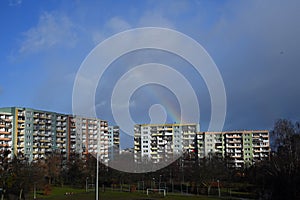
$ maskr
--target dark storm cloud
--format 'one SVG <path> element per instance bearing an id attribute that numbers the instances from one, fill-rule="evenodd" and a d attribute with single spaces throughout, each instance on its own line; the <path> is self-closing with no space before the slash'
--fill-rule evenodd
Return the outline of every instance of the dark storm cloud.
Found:
<path id="1" fill-rule="evenodd" d="M 299 119 L 299 108 L 300 96 L 299 92 L 300 30 L 299 22 L 300 16 L 300 1 L 285 1 L 273 0 L 271 1 L 224 1 L 220 2 L 204 1 L 193 1 L 177 2 L 171 1 L 138 3 L 130 9 L 124 4 L 117 5 L 106 2 L 91 4 L 84 2 L 76 2 L 73 9 L 62 8 L 40 13 L 35 20 L 36 25 L 32 27 L 32 22 L 24 25 L 32 28 L 23 31 L 18 50 L 20 57 L 27 61 L 18 71 L 18 79 L 22 84 L 4 81 L 5 95 L 1 95 L 1 102 L 7 104 L 12 102 L 17 105 L 24 104 L 32 107 L 70 113 L 72 112 L 72 94 L 73 84 L 77 71 L 85 58 L 98 42 L 102 41 L 115 33 L 131 27 L 156 26 L 170 27 L 191 37 L 202 45 L 208 52 L 217 65 L 222 75 L 227 93 L 227 115 L 224 130 L 243 129 L 271 129 L 275 120 L 282 117 L 292 119 Z M 138 53 L 134 56 L 126 55 L 127 60 L 120 58 L 122 63 L 114 68 L 114 63 L 110 67 L 103 78 L 98 84 L 96 99 L 97 114 L 99 118 L 108 120 L 110 124 L 114 124 L 114 119 L 111 112 L 111 94 L 117 80 L 133 66 L 150 62 L 155 62 L 168 65 L 179 71 L 190 81 L 200 102 L 201 131 L 207 130 L 211 114 L 210 96 L 205 84 L 200 75 L 189 69 L 193 67 L 184 62 L 164 54 L 154 54 L 146 51 L 144 56 Z M 146 92 L 139 96 L 133 95 L 130 108 L 133 116 L 137 122 L 149 122 L 148 110 L 151 103 L 161 103 L 153 97 L 159 93 Z M 8 95 L 14 88 L 28 96 L 27 103 L 24 96 L 21 100 L 18 96 L 14 100 Z M 104 18 L 103 14 L 112 7 L 117 8 L 115 12 L 110 13 Z M 128 143 L 132 144 L 132 139 L 125 135 Z M 170 106 L 176 107 L 176 98 Z M 85 77 L 81 77 L 83 82 L 90 80 Z M 167 100 L 171 99 L 172 95 L 168 96 L 164 95 Z M 5 68 L 11 70 L 13 65 Z M 82 96 L 83 103 L 86 97 Z M 78 13 L 86 13 L 84 16 Z M 15 25 L 10 27 L 19 27 Z"/>
<path id="2" fill-rule="evenodd" d="M 296 109 L 299 107 L 300 97 L 299 89 L 300 81 L 299 77 L 300 71 L 299 63 L 300 59 L 300 26 L 297 24 L 300 18 L 300 14 L 297 9 L 300 5 L 299 1 L 278 2 L 256 1 L 245 3 L 240 6 L 238 11 L 232 20 L 228 20 L 223 28 L 223 35 L 219 35 L 218 39 L 223 45 L 219 47 L 218 55 L 225 51 L 225 55 L 216 58 L 223 76 L 227 92 L 228 102 L 228 114 L 225 129 L 240 129 L 271 128 L 275 120 L 279 118 L 299 119 L 299 113 Z"/>

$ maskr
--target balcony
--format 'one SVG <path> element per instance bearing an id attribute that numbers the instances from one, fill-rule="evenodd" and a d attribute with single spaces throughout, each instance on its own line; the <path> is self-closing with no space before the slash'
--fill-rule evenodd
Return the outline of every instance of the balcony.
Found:
<path id="1" fill-rule="evenodd" d="M 242 142 L 241 139 L 233 139 L 228 141 L 230 143 L 241 143 Z"/>
<path id="2" fill-rule="evenodd" d="M 12 133 L 7 130 L 0 130 L 0 134 L 9 135 Z"/>
<path id="3" fill-rule="evenodd" d="M 43 114 L 41 114 L 38 116 L 42 119 L 45 119 L 47 117 Z"/>
<path id="4" fill-rule="evenodd" d="M 38 132 L 37 135 L 41 137 L 45 137 L 45 132 Z"/>
<path id="5" fill-rule="evenodd" d="M 241 135 L 226 135 L 226 138 L 241 138 Z"/>
<path id="6" fill-rule="evenodd" d="M 76 135 L 72 135 L 71 134 L 70 139 L 76 139 Z"/>
<path id="7" fill-rule="evenodd" d="M 46 145 L 41 145 L 40 148 L 43 149 L 50 148 L 50 146 Z"/>
<path id="8" fill-rule="evenodd" d="M 56 137 L 59 138 L 63 138 L 67 135 L 63 134 L 57 134 Z M 76 138 L 76 137 L 77 136 L 73 137 Z M 71 136 L 71 138 L 72 138 L 72 137 Z"/>
<path id="9" fill-rule="evenodd" d="M 65 117 L 59 116 L 58 116 L 56 120 L 62 122 L 60 121 L 65 121 L 67 119 Z"/>
<path id="10" fill-rule="evenodd" d="M 65 130 L 61 129 L 56 129 L 56 131 L 62 133 L 60 132 L 65 132 Z"/>
<path id="11" fill-rule="evenodd" d="M 138 150 L 139 152 L 140 149 L 141 148 L 136 146 L 135 145 L 134 150 Z"/>
<path id="12" fill-rule="evenodd" d="M 158 141 L 158 143 L 156 144 L 161 145 L 165 145 L 166 143 L 166 141 Z"/>
<path id="13" fill-rule="evenodd" d="M 41 139 L 40 142 L 45 143 L 49 143 L 51 141 L 46 139 Z"/>
<path id="14" fill-rule="evenodd" d="M 19 125 L 18 124 L 18 129 L 24 129 L 25 127 L 25 125 L 23 124 Z"/>
<path id="15" fill-rule="evenodd" d="M 18 119 L 18 123 L 24 123 L 25 121 L 25 119 Z"/>
<path id="16" fill-rule="evenodd" d="M 12 118 L 4 118 L 3 120 L 6 122 L 12 122 Z"/>
<path id="17" fill-rule="evenodd" d="M 0 141 L 10 141 L 11 139 L 12 138 L 4 137 L 0 137 Z"/>
<path id="18" fill-rule="evenodd" d="M 235 154 L 230 157 L 235 158 L 241 158 L 243 156 L 239 154 Z"/>
<path id="19" fill-rule="evenodd" d="M 240 145 L 226 145 L 228 149 L 229 148 L 242 148 L 242 146 Z"/>
<path id="20" fill-rule="evenodd" d="M 0 143 L 0 147 L 9 147 L 11 145 L 4 143 Z"/>

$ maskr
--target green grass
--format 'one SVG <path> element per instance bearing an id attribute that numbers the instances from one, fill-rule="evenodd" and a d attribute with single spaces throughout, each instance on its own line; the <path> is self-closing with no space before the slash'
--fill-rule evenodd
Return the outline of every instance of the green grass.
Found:
<path id="1" fill-rule="evenodd" d="M 53 187 L 51 191 L 50 195 L 44 195 L 38 194 L 37 197 L 39 199 L 47 199 L 51 200 L 58 199 L 56 200 L 67 199 L 74 199 L 70 197 L 72 197 L 77 196 L 75 197 L 79 197 L 80 200 L 82 196 L 90 195 L 88 194 L 90 193 L 85 193 L 85 190 L 83 189 L 79 189 L 68 187 Z M 65 196 L 66 192 L 71 193 L 73 193 L 73 195 L 66 195 Z"/>
<path id="2" fill-rule="evenodd" d="M 143 200 L 147 199 L 160 200 L 216 200 L 220 198 L 206 197 L 208 196 L 196 196 L 178 195 L 180 194 L 172 195 L 167 195 L 166 197 L 162 197 L 162 196 L 157 194 L 148 196 L 145 194 L 136 192 L 132 193 L 128 192 L 104 191 L 106 192 L 100 192 L 99 197 L 100 200 Z M 53 187 L 52 190 L 51 194 L 47 196 L 43 195 L 37 195 L 38 200 L 39 199 L 52 200 L 94 200 L 95 198 L 95 192 L 90 192 L 86 193 L 84 189 L 76 189 L 68 187 Z M 65 195 L 66 192 L 71 192 L 74 194 L 72 195 Z"/>

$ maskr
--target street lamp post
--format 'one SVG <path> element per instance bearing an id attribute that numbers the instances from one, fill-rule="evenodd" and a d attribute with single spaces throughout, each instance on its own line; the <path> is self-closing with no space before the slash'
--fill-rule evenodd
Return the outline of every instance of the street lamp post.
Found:
<path id="1" fill-rule="evenodd" d="M 36 183 L 34 183 L 34 198 L 33 196 L 34 200 L 36 199 Z"/>
<path id="2" fill-rule="evenodd" d="M 97 190 L 99 190 L 98 186 L 99 187 L 98 183 L 99 181 L 99 156 L 97 151 L 97 157 L 96 155 L 97 159 L 96 172 L 96 200 L 99 200 L 99 191 Z"/>
<path id="3" fill-rule="evenodd" d="M 96 171 L 96 200 L 99 200 L 99 160 L 100 144 L 100 132 L 98 132 L 97 135 L 97 151 L 96 155 L 97 159 L 95 160 L 97 160 Z"/>
<path id="4" fill-rule="evenodd" d="M 90 178 L 86 177 L 86 192 L 88 192 L 88 179 Z"/>
<path id="5" fill-rule="evenodd" d="M 161 176 L 163 175 L 160 175 L 159 180 L 159 189 L 161 189 L 160 184 L 161 186 Z"/>
<path id="6" fill-rule="evenodd" d="M 159 193 L 160 195 L 161 183 L 161 176 L 163 175 L 160 175 L 159 178 Z"/>
<path id="7" fill-rule="evenodd" d="M 220 189 L 220 185 L 219 180 L 217 180 L 218 186 L 218 192 L 220 198 L 221 196 Z"/>
<path id="8" fill-rule="evenodd" d="M 155 189 L 155 178 L 151 178 L 153 179 L 153 184 L 152 189 Z M 151 183 L 151 185 L 152 185 L 152 184 Z"/>

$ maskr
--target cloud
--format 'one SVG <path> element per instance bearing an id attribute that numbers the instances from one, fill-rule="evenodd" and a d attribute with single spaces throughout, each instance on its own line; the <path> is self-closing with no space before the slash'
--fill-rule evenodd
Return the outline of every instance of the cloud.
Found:
<path id="1" fill-rule="evenodd" d="M 77 39 L 76 33 L 75 26 L 68 17 L 62 14 L 43 12 L 40 17 L 38 24 L 34 27 L 23 33 L 24 39 L 19 49 L 19 53 L 23 54 L 26 53 L 32 53 L 49 49 L 55 47 L 74 47 L 76 43 Z"/>
<path id="2" fill-rule="evenodd" d="M 157 27 L 171 28 L 175 28 L 175 27 L 174 23 L 167 18 L 163 16 L 161 12 L 154 10 L 149 10 L 151 11 L 146 11 L 143 16 L 139 19 L 139 21 L 138 25 L 142 27 L 145 26 L 147 26 L 152 27 L 150 26 Z"/>
<path id="3" fill-rule="evenodd" d="M 98 44 L 102 41 L 106 39 L 113 34 L 114 34 L 127 30 L 131 28 L 131 25 L 125 20 L 120 17 L 117 16 L 113 16 L 115 17 L 110 18 L 101 29 L 91 31 L 91 36 L 93 43 L 97 45 Z"/>
<path id="4" fill-rule="evenodd" d="M 102 41 L 106 39 L 105 35 L 101 32 L 103 31 L 92 31 L 91 33 L 91 37 L 94 44 L 96 45 L 100 43 Z"/>
<path id="5" fill-rule="evenodd" d="M 128 22 L 123 19 L 119 17 L 115 17 L 111 18 L 107 23 L 106 26 L 111 29 L 112 32 L 120 32 L 131 28 L 131 27 Z"/>
<path id="6" fill-rule="evenodd" d="M 106 3 L 97 6 L 80 2 L 74 10 L 67 9 L 67 11 L 58 9 L 54 11 L 42 13 L 35 26 L 24 32 L 19 50 L 19 54 L 28 54 L 38 52 L 42 52 L 44 56 L 42 61 L 36 61 L 42 58 L 32 57 L 37 63 L 60 72 L 54 75 L 49 82 L 41 90 L 49 93 L 47 99 L 55 99 L 58 92 L 67 96 L 65 90 L 72 90 L 72 81 L 77 68 L 91 49 L 100 42 L 117 33 L 131 28 L 147 26 L 160 26 L 178 30 L 190 36 L 205 47 L 217 64 L 222 74 L 226 88 L 229 106 L 227 123 L 231 129 L 263 127 L 267 128 L 276 118 L 284 116 L 297 116 L 296 108 L 300 99 L 299 91 L 300 79 L 296 76 L 300 74 L 299 68 L 300 26 L 297 26 L 300 16 L 298 11 L 299 1 L 290 1 L 283 3 L 279 1 L 254 1 L 233 3 L 229 1 L 214 3 L 206 3 L 202 1 L 165 1 L 159 2 L 147 1 L 149 2 L 127 7 L 120 12 L 111 12 L 107 14 L 103 14 L 107 9 Z M 128 59 L 124 59 L 112 74 L 104 78 L 108 82 L 104 82 L 103 89 L 110 98 L 111 93 L 107 90 L 112 90 L 111 84 L 131 67 L 148 62 L 154 62 L 166 64 L 182 69 L 184 65 L 178 66 L 175 59 L 145 52 L 144 56 L 138 53 L 134 56 L 126 55 Z M 199 86 L 199 79 L 190 70 L 185 75 L 196 89 L 202 104 L 204 97 L 209 102 L 209 93 L 202 95 L 204 87 Z M 104 119 L 111 117 L 109 111 L 101 112 L 105 107 L 110 107 L 110 101 L 104 97 L 104 93 L 99 93 L 100 99 L 97 108 Z M 150 99 L 151 95 L 144 94 L 139 97 L 135 96 L 130 100 L 132 108 L 142 108 L 139 103 L 148 98 L 150 103 L 159 103 Z M 201 126 L 204 131 L 211 115 L 208 102 L 201 111 Z M 67 86 L 64 81 L 66 77 L 61 72 L 61 68 L 67 68 L 68 79 L 70 82 Z M 91 83 L 89 77 L 80 77 L 88 89 Z M 143 36 L 131 38 L 128 45 L 143 39 Z M 58 104 L 56 99 L 52 106 L 57 106 L 70 97 L 60 99 Z M 137 80 L 144 78 L 139 74 L 132 74 Z M 114 52 L 117 48 L 108 48 L 107 53 Z M 138 117 L 146 114 L 136 109 Z M 185 44 L 173 43 L 174 48 Z M 60 89 L 60 84 L 64 84 L 64 89 Z M 98 12 L 85 12 L 90 9 Z M 13 0 L 10 2 L 22 2 L 19 0 Z M 203 122 L 203 115 L 208 120 Z M 83 102 L 85 97 L 80 97 Z M 133 11 L 132 7 L 139 11 Z M 148 76 L 154 76 L 150 72 Z M 163 38 L 160 42 L 165 42 Z"/>
<path id="7" fill-rule="evenodd" d="M 297 9 L 300 5 L 300 1 L 291 1 L 283 3 L 280 1 L 273 1 L 271 5 L 269 1 L 252 1 L 235 4 L 228 4 L 226 14 L 221 16 L 215 25 L 213 31 L 213 35 L 208 43 L 214 54 L 223 76 L 228 96 L 228 118 L 227 122 L 234 122 L 232 126 L 236 128 L 259 127 L 271 127 L 275 119 L 283 117 L 296 118 L 299 116 L 295 111 L 300 99 L 299 89 L 300 81 L 297 74 L 300 74 L 299 62 L 300 42 L 300 27 L 297 25 L 300 18 L 300 14 Z"/>
<path id="8" fill-rule="evenodd" d="M 99 108 L 106 106 L 107 106 L 107 102 L 103 100 L 102 101 L 96 104 L 96 109 Z"/>

